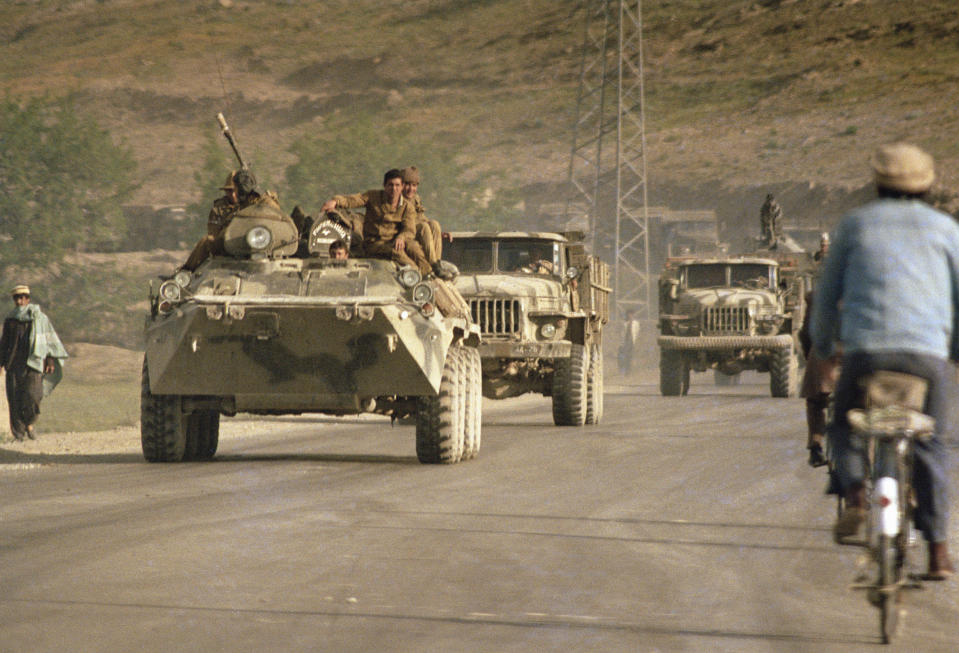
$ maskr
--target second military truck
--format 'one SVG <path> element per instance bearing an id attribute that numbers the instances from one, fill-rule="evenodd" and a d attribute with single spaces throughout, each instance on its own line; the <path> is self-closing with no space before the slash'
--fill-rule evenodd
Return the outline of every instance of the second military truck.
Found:
<path id="1" fill-rule="evenodd" d="M 722 375 L 733 377 L 746 369 L 770 373 L 770 392 L 773 397 L 788 397 L 796 394 L 799 360 L 797 332 L 801 327 L 806 280 L 797 261 L 756 256 L 728 258 L 676 258 L 667 260 L 659 284 L 659 307 L 660 389 L 663 396 L 685 395 L 688 391 L 691 371 L 715 370 L 718 378 Z"/>
<path id="2" fill-rule="evenodd" d="M 443 258 L 457 265 L 460 271 L 455 287 L 469 304 L 471 317 L 481 330 L 482 390 L 485 397 L 499 399 L 535 392 L 551 397 L 555 425 L 574 426 L 599 423 L 603 412 L 603 376 L 602 329 L 608 321 L 609 281 L 608 265 L 586 253 L 581 233 L 509 232 L 453 232 L 452 242 L 444 246 Z"/>

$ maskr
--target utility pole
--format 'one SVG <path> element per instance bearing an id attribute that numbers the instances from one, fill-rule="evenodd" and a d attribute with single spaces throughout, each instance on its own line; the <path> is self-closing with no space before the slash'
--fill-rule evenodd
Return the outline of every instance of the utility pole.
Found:
<path id="1" fill-rule="evenodd" d="M 620 317 L 629 309 L 636 309 L 641 318 L 651 318 L 645 140 L 645 111 L 641 0 L 583 0 L 585 20 L 580 82 L 573 132 L 569 172 L 570 197 L 566 209 L 566 221 L 585 217 L 593 252 L 612 262 L 616 314 Z"/>

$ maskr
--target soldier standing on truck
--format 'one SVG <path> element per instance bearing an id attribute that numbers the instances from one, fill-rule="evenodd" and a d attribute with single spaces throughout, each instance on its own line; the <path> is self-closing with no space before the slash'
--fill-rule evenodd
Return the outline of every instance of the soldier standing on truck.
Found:
<path id="1" fill-rule="evenodd" d="M 366 208 L 366 213 L 363 222 L 363 247 L 365 255 L 378 258 L 388 258 L 400 265 L 406 265 L 418 268 L 425 277 L 432 273 L 432 268 L 422 249 L 415 239 L 416 214 L 414 205 L 403 197 L 403 174 L 397 169 L 391 169 L 384 174 L 383 190 L 375 189 L 349 195 L 336 195 L 321 206 L 323 212 L 332 211 L 338 207 L 349 208 Z"/>
<path id="2" fill-rule="evenodd" d="M 782 210 L 771 193 L 766 195 L 765 201 L 762 206 L 760 214 L 761 228 L 761 233 L 763 241 L 770 247 L 776 244 L 782 237 L 781 224 Z"/>

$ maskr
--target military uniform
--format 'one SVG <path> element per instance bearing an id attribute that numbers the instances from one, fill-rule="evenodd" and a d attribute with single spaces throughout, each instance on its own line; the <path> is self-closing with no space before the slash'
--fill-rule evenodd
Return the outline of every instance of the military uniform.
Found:
<path id="1" fill-rule="evenodd" d="M 388 258 L 401 265 L 406 265 L 418 268 L 425 277 L 433 271 L 422 248 L 416 240 L 416 212 L 412 203 L 401 197 L 396 207 L 393 206 L 382 189 L 372 189 L 365 192 L 348 195 L 334 195 L 336 206 L 350 209 L 363 207 L 367 210 L 363 222 L 363 248 L 366 256 Z M 394 247 L 394 242 L 402 238 L 406 246 L 404 251 L 397 251 Z"/>
<path id="2" fill-rule="evenodd" d="M 268 191 L 263 195 L 253 192 L 247 195 L 244 201 L 235 204 L 229 194 L 215 199 L 208 217 L 207 227 L 208 233 L 198 241 L 182 268 L 189 271 L 193 271 L 204 261 L 211 256 L 224 254 L 222 235 L 226 227 L 238 211 L 249 206 L 265 202 L 272 203 L 280 210 L 278 199 L 275 193 Z"/>
<path id="3" fill-rule="evenodd" d="M 774 244 L 782 237 L 781 224 L 782 209 L 770 193 L 761 208 L 761 230 L 763 239 L 770 245 Z"/>
<path id="4" fill-rule="evenodd" d="M 426 217 L 421 199 L 417 193 L 411 200 L 416 214 L 415 238 L 422 248 L 426 257 L 430 264 L 435 263 L 441 259 L 442 249 L 442 230 L 439 222 Z"/>

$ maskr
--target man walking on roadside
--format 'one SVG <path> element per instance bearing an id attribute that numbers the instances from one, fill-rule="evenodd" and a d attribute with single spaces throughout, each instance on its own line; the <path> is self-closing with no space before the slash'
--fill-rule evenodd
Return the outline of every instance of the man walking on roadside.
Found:
<path id="1" fill-rule="evenodd" d="M 40 403 L 43 397 L 50 393 L 62 376 L 62 361 L 68 355 L 49 320 L 37 304 L 31 304 L 30 289 L 25 285 L 17 285 L 11 290 L 15 307 L 4 320 L 0 340 L 0 371 L 6 369 L 6 394 L 8 403 L 11 432 L 15 440 L 36 439 L 34 424 L 40 412 Z"/>
<path id="2" fill-rule="evenodd" d="M 816 354 L 825 361 L 834 351 L 837 324 L 843 352 L 841 373 L 834 396 L 835 416 L 828 435 L 835 446 L 838 482 L 848 504 L 834 526 L 834 537 L 840 544 L 862 539 L 866 516 L 864 449 L 851 439 L 847 415 L 859 392 L 857 380 L 876 371 L 889 370 L 918 376 L 929 381 L 925 412 L 936 420 L 936 432 L 929 441 L 916 441 L 914 479 L 917 503 L 916 524 L 929 544 L 928 580 L 944 580 L 955 572 L 948 554 L 948 481 L 946 439 L 956 437 L 950 412 L 957 399 L 953 361 L 959 359 L 959 227 L 953 217 L 935 210 L 924 199 L 934 180 L 933 158 L 915 146 L 900 143 L 879 148 L 872 161 L 879 198 L 847 214 L 836 227 L 815 293 L 810 333 Z"/>

